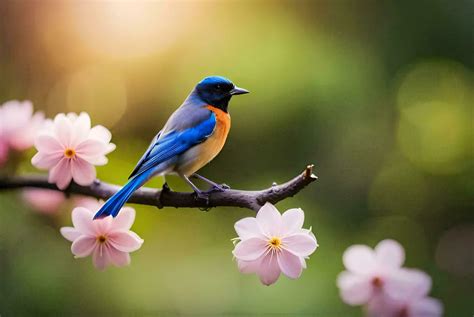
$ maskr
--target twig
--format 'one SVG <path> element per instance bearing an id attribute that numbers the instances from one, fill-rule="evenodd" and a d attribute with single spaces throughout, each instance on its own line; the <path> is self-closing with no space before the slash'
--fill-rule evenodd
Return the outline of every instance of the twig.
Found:
<path id="1" fill-rule="evenodd" d="M 203 208 L 205 209 L 220 206 L 228 206 L 246 208 L 256 211 L 267 202 L 275 204 L 280 201 L 293 196 L 318 178 L 313 173 L 313 165 L 308 165 L 303 172 L 288 182 L 279 185 L 273 184 L 270 188 L 257 191 L 238 190 L 230 189 L 223 192 L 214 192 L 209 195 L 208 201 L 201 199 L 197 199 L 194 193 L 175 192 L 168 189 L 160 190 L 145 187 L 138 190 L 129 198 L 129 203 L 133 203 L 154 206 L 159 208 L 168 207 L 173 207 L 180 208 L 184 207 Z M 0 191 L 5 190 L 29 187 L 59 190 L 54 184 L 48 183 L 46 175 L 24 175 L 26 176 L 0 177 Z M 82 186 L 72 183 L 68 188 L 63 191 L 67 194 L 78 194 L 103 199 L 107 199 L 119 190 L 120 186 L 114 185 L 97 180 L 89 186 Z"/>

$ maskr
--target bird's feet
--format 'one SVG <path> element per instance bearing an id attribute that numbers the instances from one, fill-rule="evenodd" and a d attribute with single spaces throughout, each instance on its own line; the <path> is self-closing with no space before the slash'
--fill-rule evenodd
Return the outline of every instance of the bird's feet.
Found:
<path id="1" fill-rule="evenodd" d="M 216 192 L 223 192 L 231 188 L 226 184 L 214 184 L 209 190 L 205 191 L 205 193 L 210 194 Z"/>
<path id="2" fill-rule="evenodd" d="M 204 201 L 206 207 L 200 208 L 199 209 L 206 212 L 210 210 L 209 205 L 209 193 L 207 192 L 199 191 L 195 191 L 194 193 L 196 202 L 197 201 Z"/>
<path id="3" fill-rule="evenodd" d="M 217 183 L 206 178 L 200 175 L 195 173 L 191 177 L 199 179 L 205 182 L 211 186 L 211 187 L 207 192 L 206 190 L 207 193 L 218 192 L 222 192 L 230 188 L 231 187 L 226 184 L 217 184 Z"/>
<path id="4" fill-rule="evenodd" d="M 209 193 L 206 191 L 195 191 L 194 193 L 196 197 L 196 199 L 204 200 L 209 201 Z"/>

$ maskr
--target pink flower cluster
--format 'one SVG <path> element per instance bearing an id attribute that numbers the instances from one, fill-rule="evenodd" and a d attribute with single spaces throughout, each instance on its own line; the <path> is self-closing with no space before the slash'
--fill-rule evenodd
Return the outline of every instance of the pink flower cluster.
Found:
<path id="1" fill-rule="evenodd" d="M 29 101 L 24 101 L 22 102 L 14 100 L 0 105 L 0 167 L 7 161 L 10 150 L 21 151 L 26 150 L 32 146 L 34 142 L 34 138 L 38 130 L 42 127 L 44 120 L 44 114 L 41 112 L 33 113 L 33 104 Z"/>
<path id="2" fill-rule="evenodd" d="M 27 188 L 22 191 L 22 197 L 32 210 L 39 213 L 51 215 L 58 213 L 63 208 L 70 206 L 71 204 L 75 207 L 85 207 L 95 211 L 98 205 L 97 199 L 91 197 L 79 195 L 72 195 L 69 200 L 64 193 L 58 190 L 34 188 Z"/>
<path id="3" fill-rule="evenodd" d="M 108 265 L 114 265 L 119 267 L 129 265 L 131 260 L 129 253 L 138 250 L 144 242 L 135 232 L 129 230 L 135 221 L 135 209 L 128 207 L 124 207 L 116 218 L 108 217 L 97 220 L 93 220 L 93 215 L 101 206 L 97 200 L 94 204 L 89 202 L 83 207 L 76 207 L 72 212 L 72 220 L 74 227 L 64 227 L 60 229 L 61 234 L 68 240 L 72 242 L 71 249 L 76 258 L 82 258 L 92 255 L 92 259 L 94 266 L 100 270 L 104 270 Z"/>
<path id="4" fill-rule="evenodd" d="M 39 132 L 35 139 L 35 146 L 38 152 L 32 159 L 32 164 L 38 168 L 49 170 L 49 183 L 55 183 L 59 189 L 66 189 L 73 179 L 78 185 L 90 185 L 96 177 L 96 171 L 95 166 L 101 165 L 105 165 L 107 161 L 106 155 L 115 149 L 115 145 L 110 142 L 112 136 L 108 129 L 99 125 L 91 128 L 91 121 L 89 115 L 83 112 L 79 116 L 73 113 L 56 115 L 53 122 L 48 121 L 47 127 Z"/>
<path id="5" fill-rule="evenodd" d="M 419 270 L 401 267 L 405 260 L 405 253 L 403 247 L 397 242 L 393 240 L 383 240 L 373 249 L 363 245 L 353 245 L 346 250 L 343 256 L 343 262 L 346 270 L 340 273 L 337 282 L 342 300 L 349 305 L 367 305 L 367 315 L 373 317 L 437 317 L 442 315 L 442 304 L 437 300 L 428 296 L 431 286 L 431 278 L 425 273 Z"/>
<path id="6" fill-rule="evenodd" d="M 66 197 L 64 193 L 56 190 L 32 188 L 29 188 L 22 191 L 22 197 L 32 209 L 40 213 L 47 214 L 53 214 L 57 212 L 61 206 L 66 200 Z"/>
<path id="7" fill-rule="evenodd" d="M 233 253 L 237 261 L 239 269 L 242 273 L 253 273 L 257 274 L 264 285 L 271 285 L 277 281 L 281 273 L 293 279 L 299 278 L 306 267 L 306 259 L 315 251 L 318 246 L 316 239 L 311 230 L 303 229 L 304 215 L 302 209 L 291 209 L 282 214 L 270 203 L 266 203 L 259 211 L 256 217 L 250 217 L 242 219 L 235 224 L 235 229 L 239 237 L 235 239 L 239 241 L 235 246 Z"/>

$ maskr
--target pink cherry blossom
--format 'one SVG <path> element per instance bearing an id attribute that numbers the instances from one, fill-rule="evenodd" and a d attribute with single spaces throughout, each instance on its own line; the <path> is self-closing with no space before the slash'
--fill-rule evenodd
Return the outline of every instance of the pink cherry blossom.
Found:
<path id="1" fill-rule="evenodd" d="M 72 198 L 74 206 L 75 207 L 83 207 L 90 210 L 98 210 L 103 203 L 102 199 L 98 201 L 97 199 L 89 196 L 76 195 Z"/>
<path id="2" fill-rule="evenodd" d="M 73 179 L 78 185 L 90 185 L 94 180 L 96 176 L 96 171 L 95 166 L 104 165 L 107 163 L 106 155 L 115 149 L 115 145 L 110 143 L 111 137 L 111 133 L 105 127 L 98 125 L 92 128 L 90 118 L 88 114 L 83 112 L 78 117 L 75 113 L 63 114 L 58 114 L 48 128 L 41 131 L 35 139 L 35 146 L 38 152 L 32 159 L 32 164 L 38 168 L 49 170 L 49 183 L 55 183 L 59 189 L 65 189 Z"/>
<path id="3" fill-rule="evenodd" d="M 63 192 L 47 189 L 36 189 L 32 188 L 23 190 L 22 195 L 24 200 L 36 211 L 46 214 L 52 214 L 57 212 L 62 204 L 65 202 L 66 198 Z"/>
<path id="4" fill-rule="evenodd" d="M 431 277 L 422 271 L 414 269 L 405 269 L 398 274 L 396 279 L 392 279 L 388 281 L 386 286 L 387 290 L 386 296 L 377 296 L 369 302 L 367 309 L 368 315 L 372 317 L 440 317 L 443 313 L 443 306 L 439 300 L 427 296 L 431 288 Z"/>
<path id="5" fill-rule="evenodd" d="M 425 273 L 421 271 L 413 269 L 405 269 L 396 279 L 388 281 L 387 286 L 387 296 L 377 296 L 371 300 L 367 308 L 368 316 L 373 317 L 438 317 L 442 316 L 443 310 L 443 306 L 439 300 L 429 297 L 428 294 L 431 288 L 431 278 Z"/>
<path id="6" fill-rule="evenodd" d="M 373 249 L 363 245 L 355 245 L 348 248 L 343 255 L 343 262 L 347 270 L 339 274 L 337 282 L 341 296 L 344 302 L 350 305 L 360 305 L 367 304 L 367 315 L 373 317 L 437 317 L 442 315 L 442 305 L 438 300 L 428 297 L 432 282 L 430 277 L 422 271 L 402 267 L 405 259 L 404 249 L 399 243 L 393 240 L 383 240 Z"/>
<path id="7" fill-rule="evenodd" d="M 6 161 L 8 157 L 8 153 L 10 149 L 18 151 L 22 151 L 27 149 L 33 145 L 35 136 L 38 130 L 42 127 L 44 120 L 44 114 L 41 112 L 33 113 L 33 104 L 29 101 L 24 101 L 22 102 L 14 100 L 6 102 L 0 106 L 0 165 Z"/>
<path id="8" fill-rule="evenodd" d="M 379 297 L 372 300 L 367 309 L 367 315 L 370 317 L 441 317 L 443 314 L 443 307 L 440 301 L 431 297 L 408 298 L 404 301 L 391 299 L 386 297 Z"/>
<path id="9" fill-rule="evenodd" d="M 340 295 L 344 302 L 350 305 L 360 305 L 365 304 L 376 295 L 385 291 L 386 284 L 392 280 L 397 279 L 405 259 L 405 255 L 403 247 L 397 242 L 393 240 L 383 240 L 373 249 L 363 245 L 353 245 L 346 250 L 343 255 L 343 261 L 346 271 L 341 272 L 338 277 L 337 284 L 340 290 Z"/>
<path id="10" fill-rule="evenodd" d="M 129 253 L 138 250 L 144 242 L 135 232 L 130 230 L 135 218 L 135 209 L 128 207 L 124 207 L 116 218 L 108 217 L 101 219 L 93 220 L 94 212 L 99 209 L 100 205 L 98 202 L 96 208 L 92 209 L 88 209 L 84 207 L 76 207 L 72 212 L 72 220 L 74 227 L 62 227 L 60 230 L 61 234 L 68 240 L 72 242 L 71 249 L 76 258 L 82 258 L 92 255 L 93 264 L 100 270 L 104 270 L 107 266 L 112 265 L 119 267 L 130 264 L 130 257 Z"/>
<path id="11" fill-rule="evenodd" d="M 236 245 L 233 254 L 237 260 L 239 270 L 243 273 L 254 273 L 258 275 L 262 283 L 266 285 L 271 285 L 277 281 L 281 273 L 293 279 L 299 278 L 303 270 L 306 266 L 305 260 L 315 251 L 318 246 L 315 236 L 310 232 L 312 230 L 302 229 L 304 218 L 304 212 L 300 209 L 291 209 L 282 214 L 270 203 L 266 203 L 259 211 L 256 217 L 250 217 L 239 220 L 235 225 L 235 229 L 239 237 L 235 239 L 240 240 Z"/>

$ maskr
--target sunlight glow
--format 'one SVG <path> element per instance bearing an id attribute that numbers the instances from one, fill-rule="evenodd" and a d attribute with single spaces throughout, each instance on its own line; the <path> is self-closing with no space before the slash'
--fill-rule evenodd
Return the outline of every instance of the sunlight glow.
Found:
<path id="1" fill-rule="evenodd" d="M 127 2 L 110 1 L 89 3 L 73 8 L 72 13 L 73 22 L 80 39 L 89 49 L 111 57 L 122 58 L 133 58 L 145 56 L 152 54 L 176 42 L 179 36 L 185 28 L 189 10 L 185 10 L 179 6 L 173 5 L 169 2 L 151 2 L 139 1 Z"/>

